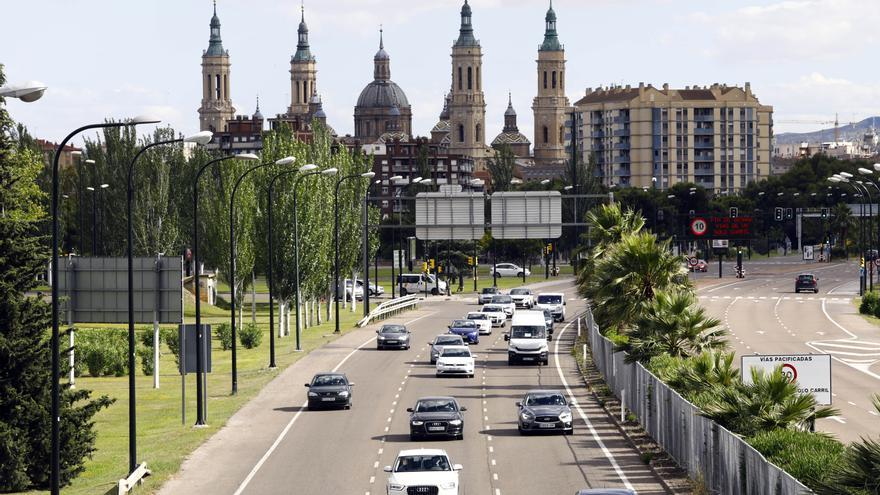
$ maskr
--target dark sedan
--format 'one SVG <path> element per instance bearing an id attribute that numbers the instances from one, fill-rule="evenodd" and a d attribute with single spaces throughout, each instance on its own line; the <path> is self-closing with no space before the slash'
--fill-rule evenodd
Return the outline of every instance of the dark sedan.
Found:
<path id="1" fill-rule="evenodd" d="M 636 495 L 636 492 L 632 490 L 626 489 L 602 488 L 597 489 L 585 489 L 577 491 L 575 495 Z"/>
<path id="2" fill-rule="evenodd" d="M 410 349 L 410 340 L 411 334 L 404 325 L 386 324 L 376 331 L 377 335 L 377 349 L 395 348 L 398 349 Z"/>
<path id="3" fill-rule="evenodd" d="M 349 382 L 345 374 L 339 373 L 320 373 L 315 375 L 310 383 L 306 383 L 305 387 L 309 388 L 308 397 L 308 409 L 314 409 L 332 407 L 342 407 L 346 409 L 350 409 L 352 405 L 352 389 L 354 383 Z"/>
<path id="4" fill-rule="evenodd" d="M 466 319 L 455 319 L 449 327 L 449 333 L 459 335 L 469 344 L 479 344 L 479 326 L 475 321 Z"/>
<path id="5" fill-rule="evenodd" d="M 417 440 L 422 438 L 439 436 L 463 439 L 464 423 L 463 413 L 468 409 L 459 405 L 454 397 L 426 397 L 418 400 L 415 406 L 406 410 L 410 413 L 410 440 Z"/>
<path id="6" fill-rule="evenodd" d="M 815 293 L 819 293 L 818 284 L 818 278 L 814 274 L 808 273 L 803 273 L 798 275 L 795 281 L 795 292 L 798 293 L 804 290 L 811 291 Z"/>
<path id="7" fill-rule="evenodd" d="M 550 390 L 532 390 L 527 393 L 521 402 L 517 402 L 518 412 L 518 428 L 521 435 L 537 431 L 561 431 L 567 434 L 573 434 L 572 412 L 564 396 L 561 392 Z"/>

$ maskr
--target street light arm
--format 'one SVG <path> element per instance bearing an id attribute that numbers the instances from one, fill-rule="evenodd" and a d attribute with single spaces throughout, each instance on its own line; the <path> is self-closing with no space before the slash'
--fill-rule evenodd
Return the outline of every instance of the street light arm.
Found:
<path id="1" fill-rule="evenodd" d="M 137 161 L 141 155 L 151 148 L 163 145 L 183 142 L 183 138 L 174 139 L 154 142 L 143 147 L 139 150 L 133 158 L 128 167 L 127 184 L 129 191 L 133 191 L 133 185 L 132 181 L 133 175 L 133 169 Z"/>

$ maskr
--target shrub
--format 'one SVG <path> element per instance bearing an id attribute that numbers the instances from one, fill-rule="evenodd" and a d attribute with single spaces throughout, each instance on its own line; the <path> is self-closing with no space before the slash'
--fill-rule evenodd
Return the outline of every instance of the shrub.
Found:
<path id="1" fill-rule="evenodd" d="M 767 432 L 760 433 L 749 439 L 749 443 L 769 460 L 814 490 L 818 482 L 826 481 L 829 474 L 843 459 L 845 452 L 844 445 L 827 435 L 797 430 L 780 429 Z"/>
<path id="2" fill-rule="evenodd" d="M 243 346 L 248 349 L 252 349 L 259 346 L 262 340 L 262 331 L 255 323 L 249 323 L 244 325 L 240 332 L 240 340 Z"/>
<path id="3" fill-rule="evenodd" d="M 127 371 L 127 352 L 128 346 L 126 329 L 120 328 L 86 328 L 77 332 L 76 344 L 77 358 L 83 362 L 90 375 L 96 377 L 108 375 L 123 376 Z"/>
<path id="4" fill-rule="evenodd" d="M 153 360 L 154 354 L 154 333 L 152 328 L 144 328 L 140 334 L 140 345 L 138 348 L 138 354 L 141 359 L 141 368 L 145 376 L 146 375 L 152 375 L 154 371 L 154 364 Z M 160 356 L 161 356 L 162 331 L 159 334 Z"/>
<path id="5" fill-rule="evenodd" d="M 876 291 L 871 291 L 865 293 L 861 300 L 859 307 L 859 311 L 861 314 L 876 315 L 880 310 L 880 296 Z"/>
<path id="6" fill-rule="evenodd" d="M 225 323 L 214 326 L 214 336 L 219 342 L 222 350 L 226 351 L 231 349 L 232 345 L 232 330 L 230 324 Z"/>
<path id="7" fill-rule="evenodd" d="M 178 369 L 179 369 L 180 360 L 179 329 L 173 328 L 160 329 L 160 337 L 167 345 L 169 349 L 175 357 L 175 362 Z"/>

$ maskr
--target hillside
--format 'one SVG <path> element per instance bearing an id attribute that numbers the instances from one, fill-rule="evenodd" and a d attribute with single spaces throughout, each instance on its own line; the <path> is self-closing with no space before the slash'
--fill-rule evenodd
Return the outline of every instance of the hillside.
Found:
<path id="1" fill-rule="evenodd" d="M 834 127 L 811 132 L 795 133 L 790 132 L 775 134 L 777 144 L 793 144 L 803 142 L 827 142 L 834 141 L 835 134 Z M 871 130 L 876 118 L 876 123 L 880 125 L 880 117 L 870 117 L 851 125 L 841 123 L 839 130 L 841 140 L 861 140 L 866 131 Z"/>

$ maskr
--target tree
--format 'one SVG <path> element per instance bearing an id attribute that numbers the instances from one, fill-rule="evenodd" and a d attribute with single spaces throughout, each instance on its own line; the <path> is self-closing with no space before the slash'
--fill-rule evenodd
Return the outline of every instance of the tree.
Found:
<path id="1" fill-rule="evenodd" d="M 849 447 L 842 460 L 837 466 L 833 466 L 827 480 L 823 480 L 817 483 L 816 492 L 825 495 L 840 494 L 863 495 L 880 493 L 880 440 L 868 438 L 862 438 L 860 442 L 856 442 Z M 874 408 L 880 413 L 880 395 L 874 394 L 873 401 Z"/>
<path id="2" fill-rule="evenodd" d="M 51 427 L 51 375 L 49 366 L 51 353 L 46 329 L 50 326 L 50 309 L 41 298 L 28 296 L 26 292 L 34 289 L 37 275 L 46 269 L 48 255 L 46 238 L 39 235 L 40 225 L 46 217 L 42 204 L 45 200 L 43 193 L 33 186 L 42 167 L 42 159 L 28 150 L 17 150 L 10 137 L 13 124 L 0 100 L 0 252 L 3 268 L 0 272 L 0 491 L 18 491 L 48 487 L 50 448 L 48 438 Z M 105 397 L 89 401 L 90 391 L 63 386 L 60 399 L 61 482 L 66 484 L 83 470 L 83 463 L 94 451 L 95 434 L 92 419 L 95 413 L 113 401 Z M 0 64 L 0 86 L 6 81 Z"/>
<path id="3" fill-rule="evenodd" d="M 495 151 L 495 157 L 488 159 L 487 167 L 491 176 L 491 181 L 492 191 L 499 192 L 511 190 L 511 181 L 514 177 L 513 173 L 514 171 L 515 157 L 509 145 L 505 144 Z"/>
<path id="4" fill-rule="evenodd" d="M 849 251 L 847 247 L 848 232 L 853 226 L 855 221 L 849 206 L 844 203 L 838 203 L 831 209 L 830 216 L 830 229 L 838 234 L 838 241 L 841 245 L 840 247 L 848 258 Z"/>

